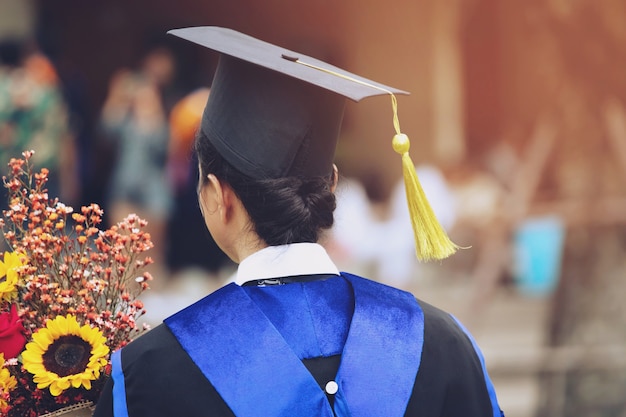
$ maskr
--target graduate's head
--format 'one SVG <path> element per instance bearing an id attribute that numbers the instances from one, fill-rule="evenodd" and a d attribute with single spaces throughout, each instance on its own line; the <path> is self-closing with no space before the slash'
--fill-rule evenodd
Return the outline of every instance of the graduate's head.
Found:
<path id="1" fill-rule="evenodd" d="M 338 176 L 333 161 L 340 130 L 346 98 L 356 101 L 369 96 L 403 92 L 354 75 L 321 61 L 259 40 L 228 29 L 213 27 L 198 27 L 169 31 L 175 35 L 221 53 L 195 145 L 201 172 L 199 187 L 203 187 L 212 175 L 232 187 L 248 213 L 255 232 L 268 245 L 318 241 L 321 231 L 332 227 L 335 202 L 333 191 Z"/>

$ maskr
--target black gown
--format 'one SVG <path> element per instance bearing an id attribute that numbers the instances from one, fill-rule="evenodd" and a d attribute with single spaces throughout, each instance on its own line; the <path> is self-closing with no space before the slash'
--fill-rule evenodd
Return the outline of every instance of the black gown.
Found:
<path id="1" fill-rule="evenodd" d="M 468 333 L 447 313 L 422 301 L 417 301 L 423 313 L 423 342 L 419 367 L 404 416 L 437 417 L 479 417 L 503 415 L 500 410 L 480 354 Z M 186 352 L 167 325 L 161 324 L 124 348 L 122 357 L 128 414 L 132 417 L 189 416 L 236 416 L 214 387 Z M 323 356 L 302 358 L 302 362 L 313 376 L 323 392 L 327 383 L 335 378 L 341 361 L 341 354 L 328 354 Z M 113 415 L 112 381 L 108 380 L 93 417 L 107 417 Z M 342 288 L 348 288 L 344 285 L 338 287 L 337 300 L 349 300 L 342 306 L 337 306 L 340 302 L 327 306 L 329 314 L 337 315 L 354 308 L 353 301 Z M 272 362 L 281 361 L 268 352 L 267 361 Z M 326 392 L 326 396 L 332 407 L 335 396 Z M 277 291 L 267 286 L 260 291 Z M 377 393 L 375 388 L 369 395 L 376 397 Z M 319 277 L 315 279 L 329 279 L 333 276 Z M 311 285 L 306 282 L 289 285 Z M 280 397 L 282 392 L 275 392 L 275 397 Z M 255 294 L 256 287 L 248 290 Z M 299 277 L 308 281 L 312 277 Z M 337 335 L 340 344 L 343 336 Z M 377 375 L 371 375 L 375 383 Z M 382 396 L 379 401 L 388 401 Z"/>

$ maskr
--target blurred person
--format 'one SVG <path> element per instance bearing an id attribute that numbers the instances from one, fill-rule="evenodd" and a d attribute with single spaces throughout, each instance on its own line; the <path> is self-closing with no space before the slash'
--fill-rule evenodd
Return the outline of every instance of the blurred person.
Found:
<path id="1" fill-rule="evenodd" d="M 412 294 L 347 273 L 340 273 L 318 240 L 332 225 L 338 172 L 333 160 L 346 98 L 355 99 L 402 91 L 367 80 L 311 58 L 224 28 L 205 27 L 174 30 L 169 33 L 222 53 L 195 144 L 199 167 L 197 193 L 205 223 L 217 243 L 239 267 L 235 281 L 174 315 L 112 356 L 112 378 L 107 383 L 93 416 L 324 416 L 414 416 L 481 417 L 502 415 L 480 352 L 469 333 L 450 315 L 415 298 Z"/>
<path id="2" fill-rule="evenodd" d="M 170 114 L 170 141 L 167 170 L 174 197 L 174 207 L 168 223 L 168 249 L 167 254 L 168 266 L 174 274 L 188 270 L 200 269 L 210 273 L 218 273 L 228 262 L 228 258 L 218 247 L 206 229 L 198 203 L 196 189 L 198 174 L 198 163 L 192 156 L 193 142 L 200 124 L 204 107 L 208 99 L 210 92 L 210 88 L 198 88 L 186 95 L 174 105 Z"/>
<path id="3" fill-rule="evenodd" d="M 106 140 L 113 144 L 115 157 L 112 165 L 107 194 L 108 215 L 111 222 L 118 222 L 130 213 L 135 213 L 149 222 L 147 229 L 155 243 L 151 256 L 155 262 L 150 268 L 152 273 L 158 277 L 167 275 L 164 261 L 166 224 L 172 208 L 172 193 L 167 179 L 166 164 L 169 142 L 169 133 L 168 112 L 164 102 L 163 90 L 173 79 L 175 67 L 174 59 L 171 53 L 163 47 L 157 46 L 146 53 L 141 62 L 140 68 L 136 70 L 120 69 L 112 76 L 107 97 L 103 106 L 99 123 Z"/>
<path id="4" fill-rule="evenodd" d="M 195 178 L 190 179 L 191 155 L 195 136 L 199 127 L 203 109 L 208 99 L 210 92 L 210 88 L 198 88 L 181 98 L 173 107 L 170 113 L 170 138 L 167 167 L 168 177 L 175 192 L 179 192 L 185 188 L 190 181 L 195 181 Z"/>
<path id="5" fill-rule="evenodd" d="M 337 208 L 335 212 L 336 221 L 329 237 L 327 245 L 331 254 L 337 256 L 339 265 L 348 265 L 361 271 L 374 274 L 380 281 L 396 286 L 405 287 L 419 274 L 420 266 L 415 257 L 413 230 L 409 227 L 410 221 L 404 184 L 402 179 L 396 184 L 388 201 L 378 204 L 373 203 L 368 196 L 365 187 L 357 180 L 350 178 L 342 178 L 337 191 Z M 455 223 L 457 210 L 454 196 L 441 170 L 434 165 L 422 164 L 415 167 L 423 189 L 439 222 L 446 231 L 450 231 Z"/>
<path id="6" fill-rule="evenodd" d="M 67 108 L 55 68 L 48 58 L 34 47 L 24 41 L 7 39 L 0 42 L 0 167 L 5 170 L 10 159 L 20 157 L 25 150 L 35 150 L 33 161 L 37 168 L 45 167 L 50 171 L 48 186 L 50 198 L 59 197 L 67 203 L 73 204 L 78 200 L 79 184 L 76 169 L 74 138 L 70 126 Z"/>

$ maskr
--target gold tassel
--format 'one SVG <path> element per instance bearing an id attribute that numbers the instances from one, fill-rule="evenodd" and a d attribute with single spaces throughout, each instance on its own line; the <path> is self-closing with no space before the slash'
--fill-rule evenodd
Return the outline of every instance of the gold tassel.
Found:
<path id="1" fill-rule="evenodd" d="M 402 156 L 402 165 L 406 194 L 411 222 L 413 228 L 417 258 L 422 261 L 426 261 L 434 259 L 444 259 L 455 253 L 459 247 L 451 241 L 437 219 L 420 184 L 414 165 L 409 154 L 410 142 L 407 135 L 398 132 L 393 139 L 393 149 Z"/>
<path id="2" fill-rule="evenodd" d="M 392 142 L 393 149 L 402 156 L 402 167 L 406 194 L 411 222 L 413 228 L 417 257 L 420 261 L 437 260 L 444 259 L 455 253 L 459 247 L 450 240 L 445 231 L 438 221 L 429 203 L 418 178 L 414 164 L 409 154 L 410 144 L 408 136 L 402 133 L 400 129 L 397 107 L 397 100 L 394 94 L 390 93 L 392 104 L 394 128 L 396 132 Z"/>

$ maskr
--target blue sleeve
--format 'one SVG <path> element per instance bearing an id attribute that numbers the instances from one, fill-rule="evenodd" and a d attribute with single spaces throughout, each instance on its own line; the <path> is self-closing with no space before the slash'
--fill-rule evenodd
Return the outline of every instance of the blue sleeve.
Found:
<path id="1" fill-rule="evenodd" d="M 128 417 L 128 413 L 126 401 L 126 395 L 124 375 L 122 367 L 121 356 L 121 349 L 112 354 L 112 374 L 111 374 L 113 382 L 113 417 Z"/>

